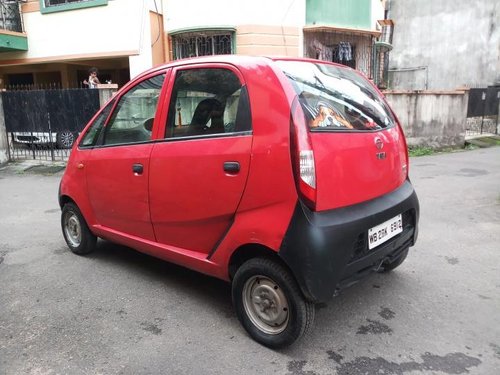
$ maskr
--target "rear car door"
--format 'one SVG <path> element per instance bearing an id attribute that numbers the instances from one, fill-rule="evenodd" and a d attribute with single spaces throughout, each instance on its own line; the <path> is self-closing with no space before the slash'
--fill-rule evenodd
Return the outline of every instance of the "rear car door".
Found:
<path id="1" fill-rule="evenodd" d="M 105 126 L 98 136 L 99 140 L 96 145 L 91 151 L 84 167 L 86 172 L 88 195 L 97 222 L 108 229 L 130 236 L 134 236 L 149 240 L 154 240 L 154 234 L 150 219 L 148 190 L 149 186 L 149 158 L 153 148 L 152 137 L 153 125 L 155 121 L 159 99 L 165 77 L 165 72 L 149 75 L 125 92 L 121 94 L 109 117 Z"/>
<path id="2" fill-rule="evenodd" d="M 229 229 L 243 193 L 249 169 L 252 140 L 249 101 L 243 77 L 235 67 L 224 64 L 199 65 L 178 67 L 173 72 L 167 95 L 170 99 L 163 140 L 156 143 L 152 152 L 150 168 L 150 197 L 151 217 L 157 241 L 172 248 L 194 251 L 202 256 L 211 252 Z"/>

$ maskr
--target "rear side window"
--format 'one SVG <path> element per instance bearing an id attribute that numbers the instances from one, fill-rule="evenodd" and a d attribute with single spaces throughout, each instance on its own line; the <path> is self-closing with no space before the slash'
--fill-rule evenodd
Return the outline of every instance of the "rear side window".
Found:
<path id="1" fill-rule="evenodd" d="M 246 131 L 251 130 L 251 120 L 246 87 L 242 85 L 235 73 L 228 69 L 218 68 L 194 68 L 177 71 L 170 102 L 166 137 L 184 137 L 216 135 Z"/>
<path id="2" fill-rule="evenodd" d="M 310 129 L 318 131 L 365 131 L 385 129 L 394 125 L 395 121 L 390 109 L 370 82 L 353 70 L 333 65 L 318 63 L 290 61 L 277 61 L 277 63 L 289 80 L 297 94 L 307 119 Z"/>

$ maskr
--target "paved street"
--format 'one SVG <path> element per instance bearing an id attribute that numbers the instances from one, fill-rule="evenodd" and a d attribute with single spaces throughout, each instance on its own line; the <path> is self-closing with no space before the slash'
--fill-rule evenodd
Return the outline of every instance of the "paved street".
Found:
<path id="1" fill-rule="evenodd" d="M 374 276 L 345 291 L 329 304 L 318 308 L 314 330 L 290 349 L 272 351 L 252 341 L 239 324 L 232 309 L 229 286 L 225 283 L 103 241 L 99 241 L 98 252 L 82 258 L 69 252 L 61 235 L 57 192 L 60 175 L 41 175 L 9 167 L 0 169 L 0 374 L 308 374 L 500 374 L 500 147 L 413 158 L 409 171 L 421 201 L 420 235 L 406 262 L 391 274 Z"/>

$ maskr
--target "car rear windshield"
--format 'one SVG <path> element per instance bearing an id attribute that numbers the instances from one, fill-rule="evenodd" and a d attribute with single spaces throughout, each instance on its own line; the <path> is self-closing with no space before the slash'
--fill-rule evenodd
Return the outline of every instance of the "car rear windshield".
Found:
<path id="1" fill-rule="evenodd" d="M 351 69 L 333 65 L 320 63 L 292 61 L 275 61 L 288 78 L 296 92 L 312 131 L 375 131 L 393 126 L 395 122 L 394 118 L 388 106 L 371 83 L 357 72 Z"/>

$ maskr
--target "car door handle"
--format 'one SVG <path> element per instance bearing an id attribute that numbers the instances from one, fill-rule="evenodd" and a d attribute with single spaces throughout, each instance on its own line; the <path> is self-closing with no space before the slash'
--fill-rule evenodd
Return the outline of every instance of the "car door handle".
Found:
<path id="1" fill-rule="evenodd" d="M 143 165 L 139 163 L 135 163 L 137 164 L 133 164 L 132 169 L 134 174 L 139 175 L 141 175 L 143 172 Z"/>
<path id="2" fill-rule="evenodd" d="M 240 170 L 240 166 L 239 162 L 224 162 L 223 167 L 224 171 L 230 174 L 237 174 Z"/>

